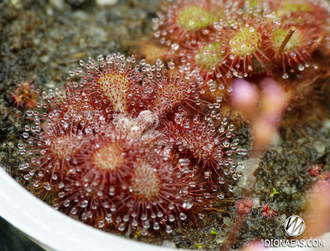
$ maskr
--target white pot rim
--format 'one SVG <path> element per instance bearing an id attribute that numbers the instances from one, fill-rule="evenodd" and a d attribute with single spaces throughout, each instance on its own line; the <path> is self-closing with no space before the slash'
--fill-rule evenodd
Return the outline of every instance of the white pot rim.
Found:
<path id="1" fill-rule="evenodd" d="M 73 219 L 54 209 L 30 193 L 5 172 L 0 165 L 0 216 L 9 222 L 14 226 L 41 244 L 49 250 L 68 251 L 108 251 L 112 250 L 135 251 L 169 251 L 173 249 L 147 244 L 128 239 L 107 233 L 89 226 Z"/>

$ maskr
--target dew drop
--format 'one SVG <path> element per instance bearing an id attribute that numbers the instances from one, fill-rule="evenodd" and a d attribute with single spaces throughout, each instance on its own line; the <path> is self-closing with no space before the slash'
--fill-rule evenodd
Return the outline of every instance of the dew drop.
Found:
<path id="1" fill-rule="evenodd" d="M 285 72 L 282 76 L 283 79 L 288 79 L 289 77 L 290 76 L 286 73 Z"/>
<path id="2" fill-rule="evenodd" d="M 189 202 L 184 202 L 182 206 L 184 209 L 191 209 L 193 207 L 193 203 L 192 203 L 188 201 Z"/>
<path id="3" fill-rule="evenodd" d="M 87 217 L 91 219 L 93 217 L 93 213 L 90 211 L 89 210 L 86 214 Z"/>
<path id="4" fill-rule="evenodd" d="M 196 187 L 196 182 L 189 182 L 189 186 L 192 187 Z"/>
<path id="5" fill-rule="evenodd" d="M 168 234 L 172 233 L 173 230 L 172 229 L 170 226 L 166 226 L 166 231 Z"/>
<path id="6" fill-rule="evenodd" d="M 172 70 L 175 69 L 175 65 L 174 62 L 170 61 L 168 64 L 168 68 Z"/>
<path id="7" fill-rule="evenodd" d="M 130 221 L 129 220 L 129 215 L 124 215 L 123 217 L 123 221 L 126 222 Z"/>
<path id="8" fill-rule="evenodd" d="M 119 224 L 118 229 L 120 231 L 124 231 L 125 229 L 125 225 L 126 224 L 123 223 Z"/>
<path id="9" fill-rule="evenodd" d="M 111 214 L 107 214 L 107 217 L 106 215 L 105 220 L 108 222 L 106 223 L 111 223 L 112 221 L 112 215 Z"/>
<path id="10" fill-rule="evenodd" d="M 150 222 L 147 220 L 143 222 L 143 228 L 146 229 L 150 228 Z"/>
<path id="11" fill-rule="evenodd" d="M 103 228 L 104 226 L 104 221 L 100 220 L 98 223 L 98 228 Z"/>
<path id="12" fill-rule="evenodd" d="M 83 209 L 84 208 L 87 207 L 88 203 L 88 201 L 87 200 L 83 200 L 80 205 Z"/>
<path id="13" fill-rule="evenodd" d="M 46 190 L 49 191 L 51 190 L 51 187 L 49 183 L 47 182 L 46 181 L 43 185 Z"/>
<path id="14" fill-rule="evenodd" d="M 160 226 L 159 228 L 159 223 L 157 222 L 155 222 L 153 226 L 154 231 L 155 230 L 159 230 Z"/>
<path id="15" fill-rule="evenodd" d="M 305 69 L 304 65 L 300 64 L 298 67 L 299 72 L 300 71 L 303 71 Z"/>
<path id="16" fill-rule="evenodd" d="M 69 200 L 65 200 L 63 204 L 65 208 L 66 207 L 69 207 L 70 203 L 70 201 Z"/>
<path id="17" fill-rule="evenodd" d="M 221 199 L 220 200 L 224 199 L 225 195 L 224 197 L 224 194 L 220 193 L 217 195 L 217 198 Z"/>
<path id="18" fill-rule="evenodd" d="M 138 225 L 138 221 L 135 219 L 133 219 L 132 224 L 133 227 L 137 227 Z"/>
<path id="19" fill-rule="evenodd" d="M 81 218 L 83 221 L 87 220 L 87 216 L 86 213 L 82 213 Z"/>
<path id="20" fill-rule="evenodd" d="M 204 197 L 207 199 L 209 199 L 211 197 L 210 193 L 204 193 Z"/>
<path id="21" fill-rule="evenodd" d="M 216 90 L 216 86 L 215 85 L 211 85 L 213 86 L 210 86 L 209 90 L 212 92 L 214 92 Z"/>
<path id="22" fill-rule="evenodd" d="M 179 159 L 179 162 L 180 166 L 185 167 L 189 166 L 190 162 L 190 160 L 188 159 Z"/>
<path id="23" fill-rule="evenodd" d="M 141 235 L 143 236 L 147 236 L 148 234 L 148 230 L 144 228 L 141 230 Z"/>
<path id="24" fill-rule="evenodd" d="M 185 220 L 187 217 L 185 213 L 180 213 L 179 216 L 180 220 Z"/>
<path id="25" fill-rule="evenodd" d="M 205 217 L 205 215 L 201 213 L 198 214 L 199 219 L 204 219 Z"/>
<path id="26" fill-rule="evenodd" d="M 63 192 L 59 192 L 58 194 L 59 198 L 63 198 L 65 195 L 65 193 Z"/>
<path id="27" fill-rule="evenodd" d="M 171 45 L 172 49 L 177 50 L 179 49 L 179 44 L 174 43 L 172 44 Z"/>

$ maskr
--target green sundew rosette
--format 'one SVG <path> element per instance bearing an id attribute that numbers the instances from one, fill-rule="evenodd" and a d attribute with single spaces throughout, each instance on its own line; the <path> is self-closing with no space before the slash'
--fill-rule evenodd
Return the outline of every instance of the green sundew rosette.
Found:
<path id="1" fill-rule="evenodd" d="M 299 31 L 295 31 L 290 39 L 285 46 L 283 50 L 283 52 L 287 52 L 295 50 L 300 48 L 304 41 L 304 37 L 302 35 Z M 289 29 L 284 29 L 280 28 L 275 30 L 272 32 L 271 43 L 272 41 L 272 46 L 276 52 L 277 51 L 280 49 L 281 45 L 289 31 Z"/>
<path id="2" fill-rule="evenodd" d="M 225 53 L 222 51 L 222 47 L 221 43 L 217 42 L 213 42 L 205 46 L 201 49 L 198 50 L 195 57 L 195 60 L 198 66 L 199 67 L 205 70 L 211 71 L 217 64 L 218 66 L 221 62 L 223 58 Z"/>
<path id="3" fill-rule="evenodd" d="M 258 13 L 258 17 L 262 18 L 263 16 L 264 18 L 264 10 L 263 8 L 264 0 L 250 0 L 245 2 L 249 3 L 248 4 L 248 9 L 246 4 L 241 8 L 244 13 L 247 14 L 252 17 L 254 15 L 247 12 L 251 9 L 253 12 L 258 9 L 257 8 L 261 7 L 261 11 L 259 12 Z"/>
<path id="4" fill-rule="evenodd" d="M 177 20 L 177 24 L 183 29 L 190 32 L 206 28 L 211 25 L 213 25 L 213 23 L 218 21 L 221 15 L 219 14 L 217 15 L 213 12 L 199 6 L 190 6 L 183 9 L 183 10 L 178 13 Z"/>
<path id="5" fill-rule="evenodd" d="M 328 15 L 325 9 L 322 9 L 321 6 L 313 5 L 316 4 L 310 1 L 306 1 L 302 3 L 298 3 L 294 0 L 292 3 L 285 1 L 280 6 L 275 12 L 277 17 L 282 18 L 282 24 L 289 24 L 304 25 L 315 26 L 323 25 L 326 21 Z M 305 21 L 308 20 L 308 22 Z"/>
<path id="6" fill-rule="evenodd" d="M 248 1 L 247 1 L 249 5 L 250 8 L 254 9 L 258 6 L 261 6 L 264 2 L 264 0 L 250 0 Z"/>
<path id="7" fill-rule="evenodd" d="M 308 2 L 302 3 L 300 3 L 296 1 L 282 1 L 282 2 L 278 10 L 276 10 L 276 16 L 281 17 L 286 15 L 295 13 L 296 14 L 302 14 L 310 12 L 313 12 L 314 10 L 313 6 L 309 3 Z"/>
<path id="8" fill-rule="evenodd" d="M 258 33 L 255 29 L 256 28 L 251 27 L 249 28 L 246 27 L 242 28 L 230 39 L 229 44 L 232 55 L 239 56 L 252 55 L 257 49 L 261 40 L 261 34 Z"/>

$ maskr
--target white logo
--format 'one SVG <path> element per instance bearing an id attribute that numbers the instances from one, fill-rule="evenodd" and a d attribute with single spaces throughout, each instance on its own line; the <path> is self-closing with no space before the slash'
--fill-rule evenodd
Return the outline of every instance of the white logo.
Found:
<path id="1" fill-rule="evenodd" d="M 298 237 L 299 236 L 304 232 L 305 228 L 305 224 L 304 220 L 301 217 L 294 215 L 287 218 L 284 224 L 284 229 L 287 235 L 294 237 Z"/>

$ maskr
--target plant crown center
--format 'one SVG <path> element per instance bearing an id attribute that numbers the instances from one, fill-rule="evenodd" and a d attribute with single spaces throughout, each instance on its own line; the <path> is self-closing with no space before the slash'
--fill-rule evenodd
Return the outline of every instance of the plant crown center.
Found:
<path id="1" fill-rule="evenodd" d="M 190 6 L 180 11 L 177 18 L 177 22 L 179 26 L 188 31 L 192 31 L 204 28 L 216 21 L 216 17 L 203 8 L 202 7 L 194 6 Z"/>
<path id="2" fill-rule="evenodd" d="M 160 195 L 161 181 L 156 171 L 149 167 L 144 165 L 145 164 L 140 164 L 139 166 L 134 169 L 134 173 L 131 182 L 131 187 L 135 195 L 140 198 L 149 199 L 157 197 Z"/>
<path id="3" fill-rule="evenodd" d="M 115 171 L 119 169 L 122 165 L 125 159 L 123 155 L 122 151 L 115 143 L 111 143 L 99 149 L 93 154 L 91 158 L 91 162 L 99 169 L 109 171 Z"/>
<path id="4" fill-rule="evenodd" d="M 283 52 L 291 51 L 297 49 L 302 45 L 303 39 L 302 35 L 298 32 L 300 31 L 296 31 L 292 36 L 285 46 L 283 50 Z M 272 34 L 271 42 L 272 40 L 273 45 L 272 45 L 275 50 L 279 50 L 279 49 L 285 38 L 288 33 L 288 30 L 284 29 L 276 29 Z"/>
<path id="5" fill-rule="evenodd" d="M 129 87 L 129 81 L 126 76 L 122 73 L 110 73 L 108 74 L 104 74 L 103 76 L 99 78 L 97 82 L 102 92 L 111 103 L 113 107 L 116 112 L 118 111 L 123 113 L 127 113 L 127 91 Z"/>
<path id="6" fill-rule="evenodd" d="M 214 42 L 203 47 L 202 49 L 198 50 L 198 51 L 195 57 L 196 62 L 199 66 L 200 67 L 206 70 L 210 70 L 215 66 L 219 64 L 219 63 L 223 58 L 224 52 L 221 51 L 221 43 L 215 42 Z"/>
<path id="7" fill-rule="evenodd" d="M 78 150 L 77 143 L 77 137 L 73 136 L 65 135 L 66 136 L 61 136 L 54 139 L 50 144 L 50 150 L 52 153 L 56 158 L 64 160 L 67 156 L 72 156 Z M 47 143 L 49 141 L 46 141 L 46 145 Z"/>
<path id="8" fill-rule="evenodd" d="M 231 39 L 229 43 L 231 48 L 231 53 L 232 53 L 238 56 L 243 56 L 245 55 L 254 53 L 258 48 L 259 44 L 261 41 L 261 35 L 252 27 L 246 28 L 248 27 L 245 27 L 240 29 L 240 31 L 235 34 L 235 36 Z"/>

